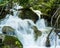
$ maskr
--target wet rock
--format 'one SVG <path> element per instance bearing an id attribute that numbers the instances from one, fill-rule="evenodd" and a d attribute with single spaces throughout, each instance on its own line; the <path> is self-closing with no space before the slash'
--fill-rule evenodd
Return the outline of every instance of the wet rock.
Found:
<path id="1" fill-rule="evenodd" d="M 34 32 L 35 41 L 36 39 L 37 41 L 38 37 L 40 37 L 42 34 L 42 32 L 38 30 L 36 26 L 31 27 L 33 28 Z"/>
<path id="2" fill-rule="evenodd" d="M 58 36 L 60 40 L 60 35 L 58 35 Z"/>
<path id="3" fill-rule="evenodd" d="M 56 36 L 57 34 L 60 40 L 60 29 L 56 29 L 54 30 L 56 34 Z"/>
<path id="4" fill-rule="evenodd" d="M 0 47 L 2 47 L 4 45 L 3 42 L 5 38 L 6 37 L 2 34 L 0 34 Z"/>
<path id="5" fill-rule="evenodd" d="M 1 45 L 4 40 L 5 36 L 2 34 L 0 34 L 0 43 Z"/>
<path id="6" fill-rule="evenodd" d="M 46 44 L 46 47 L 50 47 L 51 45 L 50 46 L 50 42 L 49 38 L 47 38 L 46 42 L 45 46 Z"/>
<path id="7" fill-rule="evenodd" d="M 25 19 L 30 19 L 34 21 L 35 23 L 37 21 L 39 17 L 38 16 L 35 12 L 28 8 L 25 8 L 21 9 L 21 11 L 19 15 L 20 18 Z"/>
<path id="8" fill-rule="evenodd" d="M 2 29 L 3 34 L 10 34 L 14 35 L 15 34 L 14 31 L 16 30 L 9 26 L 4 26 Z"/>

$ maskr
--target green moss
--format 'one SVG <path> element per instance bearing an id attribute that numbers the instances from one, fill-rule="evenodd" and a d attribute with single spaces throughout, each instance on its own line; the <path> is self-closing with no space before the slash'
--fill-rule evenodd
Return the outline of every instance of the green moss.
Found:
<path id="1" fill-rule="evenodd" d="M 23 48 L 23 46 L 21 42 L 15 37 L 11 36 L 7 36 L 6 34 L 5 39 L 3 42 L 4 44 L 3 48 L 12 48 L 16 47 L 19 48 Z"/>

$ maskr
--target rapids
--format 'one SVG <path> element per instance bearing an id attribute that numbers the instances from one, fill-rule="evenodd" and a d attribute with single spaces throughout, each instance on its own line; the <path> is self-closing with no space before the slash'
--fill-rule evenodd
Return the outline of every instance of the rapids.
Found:
<path id="1" fill-rule="evenodd" d="M 36 25 L 32 20 L 28 19 L 26 19 L 22 20 L 22 19 L 18 17 L 19 12 L 18 11 L 19 8 L 23 8 L 22 7 L 17 5 L 18 6 L 13 7 L 11 10 L 13 11 L 13 15 L 9 14 L 7 14 L 5 18 L 1 20 L 0 21 L 0 33 L 2 33 L 2 30 L 3 26 L 9 26 L 15 29 L 15 35 L 19 40 L 19 42 L 20 40 L 23 45 L 23 48 L 48 48 L 48 47 L 45 46 L 46 42 L 46 38 L 49 33 L 51 29 L 51 27 L 47 27 L 45 23 L 45 21 L 46 20 L 42 19 L 39 18 L 37 22 L 36 21 Z M 52 32 L 49 38 L 51 46 L 49 48 L 60 48 L 59 44 L 60 46 L 60 40 L 58 36 L 54 33 L 54 30 L 53 33 Z M 42 34 L 40 37 L 39 36 L 35 42 L 34 38 L 35 39 L 34 35 L 34 31 L 32 27 L 35 26 L 39 29 L 37 30 L 39 30 L 43 33 Z M 18 9 L 16 10 L 14 10 L 14 8 Z M 17 7 L 18 8 L 16 8 L 16 7 Z M 40 13 L 39 12 L 39 14 L 40 14 Z M 55 43 L 55 41 L 56 41 L 56 42 Z"/>

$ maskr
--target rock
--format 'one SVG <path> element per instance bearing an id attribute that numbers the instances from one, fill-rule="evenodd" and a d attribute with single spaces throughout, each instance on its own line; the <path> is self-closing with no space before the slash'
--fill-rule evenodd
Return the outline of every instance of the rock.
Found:
<path id="1" fill-rule="evenodd" d="M 4 46 L 3 42 L 5 38 L 6 37 L 2 34 L 0 34 L 0 47 Z"/>
<path id="2" fill-rule="evenodd" d="M 60 35 L 58 35 L 58 36 L 60 40 Z"/>
<path id="3" fill-rule="evenodd" d="M 39 18 L 38 15 L 33 11 L 31 11 L 33 10 L 28 8 L 25 8 L 21 9 L 21 11 L 19 15 L 20 18 L 25 19 L 30 19 L 34 21 L 34 24 L 38 19 Z"/>
<path id="4" fill-rule="evenodd" d="M 15 47 L 19 48 L 23 48 L 23 46 L 21 42 L 15 37 L 6 35 L 4 41 L 3 42 L 5 47 L 6 45 L 6 48 L 7 48 L 8 45 L 10 48 L 15 48 Z"/>
<path id="5" fill-rule="evenodd" d="M 57 34 L 60 40 L 60 29 L 56 29 L 54 30 L 56 34 L 56 36 Z"/>
<path id="6" fill-rule="evenodd" d="M 5 18 L 8 13 L 9 15 L 9 10 L 7 9 L 6 11 L 5 8 L 6 7 L 0 6 L 0 19 L 1 19 Z"/>
<path id="7" fill-rule="evenodd" d="M 2 34 L 0 34 L 0 42 L 1 44 L 4 40 L 5 36 Z"/>
<path id="8" fill-rule="evenodd" d="M 47 36 L 46 45 L 45 43 L 46 47 L 50 47 L 51 45 L 50 46 L 50 41 L 48 37 Z"/>
<path id="9" fill-rule="evenodd" d="M 14 33 L 15 29 L 11 28 L 13 27 L 8 26 L 4 26 L 2 29 L 3 34 L 16 34 Z"/>
<path id="10" fill-rule="evenodd" d="M 39 39 L 37 38 L 40 37 L 42 34 L 42 32 L 38 30 L 36 26 L 31 27 L 33 28 L 34 32 L 35 40 Z"/>
<path id="11" fill-rule="evenodd" d="M 13 5 L 11 1 L 5 0 L 4 1 L 3 0 L 1 4 L 0 2 L 0 19 L 2 19 L 6 17 L 6 15 L 10 13 L 10 9 L 11 9 Z M 9 3 L 8 4 L 8 2 L 9 2 Z"/>
<path id="12" fill-rule="evenodd" d="M 54 30 L 56 34 L 56 36 L 57 34 L 60 40 L 60 29 L 56 29 Z"/>

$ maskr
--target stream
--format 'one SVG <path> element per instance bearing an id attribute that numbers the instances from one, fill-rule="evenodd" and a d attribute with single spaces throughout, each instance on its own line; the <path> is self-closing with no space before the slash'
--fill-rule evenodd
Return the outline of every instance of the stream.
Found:
<path id="1" fill-rule="evenodd" d="M 36 25 L 32 20 L 28 19 L 24 19 L 24 20 L 18 17 L 18 13 L 19 14 L 18 10 L 14 10 L 14 8 L 18 9 L 23 7 L 16 5 L 18 6 L 13 7 L 11 10 L 13 11 L 13 15 L 9 14 L 7 14 L 5 18 L 0 21 L 0 33 L 2 33 L 2 30 L 3 26 L 9 26 L 15 29 L 15 35 L 19 40 L 22 44 L 23 46 L 23 48 L 60 48 L 60 40 L 58 36 L 57 34 L 56 36 L 56 34 L 53 30 L 50 36 L 49 37 L 50 43 L 50 47 L 46 47 L 46 43 L 47 37 L 49 33 L 52 28 L 47 26 L 45 20 L 40 18 L 38 20 L 36 23 Z M 39 35 L 36 41 L 34 35 L 35 35 L 34 32 L 33 26 L 34 28 L 34 26 L 37 27 L 38 30 L 42 32 L 42 35 L 40 37 Z"/>

